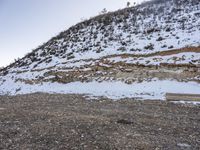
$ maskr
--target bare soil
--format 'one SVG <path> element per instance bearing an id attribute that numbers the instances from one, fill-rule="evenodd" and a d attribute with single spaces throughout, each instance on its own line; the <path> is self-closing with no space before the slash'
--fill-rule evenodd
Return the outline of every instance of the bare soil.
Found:
<path id="1" fill-rule="evenodd" d="M 81 95 L 68 95 L 52 94 L 54 95 L 37 93 L 37 94 L 24 95 L 11 97 L 9 96 L 0 96 L 0 149 L 42 149 L 46 150 L 53 149 L 92 150 L 96 149 L 109 150 L 115 149 L 118 150 L 149 150 L 153 149 L 160 150 L 188 150 L 186 149 L 196 150 L 200 150 L 200 106 L 190 105 L 176 104 L 164 101 L 139 101 L 132 99 L 126 99 L 118 101 L 115 101 L 104 98 L 100 98 L 99 100 L 89 100 Z"/>

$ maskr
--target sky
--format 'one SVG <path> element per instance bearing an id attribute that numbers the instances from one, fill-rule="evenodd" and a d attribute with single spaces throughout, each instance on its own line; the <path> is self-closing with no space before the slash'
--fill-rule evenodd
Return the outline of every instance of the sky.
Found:
<path id="1" fill-rule="evenodd" d="M 8 65 L 16 59 L 22 57 L 26 54 L 45 42 L 62 31 L 67 30 L 70 26 L 74 25 L 79 22 L 83 19 L 87 19 L 93 16 L 98 15 L 104 7 L 109 11 L 114 11 L 125 7 L 128 1 L 133 5 L 134 2 L 139 3 L 143 0 L 1 0 L 0 1 L 0 67 Z"/>

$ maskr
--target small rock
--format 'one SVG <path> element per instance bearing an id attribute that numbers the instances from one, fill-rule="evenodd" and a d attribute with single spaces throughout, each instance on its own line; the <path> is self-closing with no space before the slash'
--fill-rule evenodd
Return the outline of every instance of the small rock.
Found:
<path id="1" fill-rule="evenodd" d="M 121 119 L 116 122 L 119 124 L 128 124 L 126 125 L 130 124 L 133 124 L 133 122 L 127 120 Z"/>

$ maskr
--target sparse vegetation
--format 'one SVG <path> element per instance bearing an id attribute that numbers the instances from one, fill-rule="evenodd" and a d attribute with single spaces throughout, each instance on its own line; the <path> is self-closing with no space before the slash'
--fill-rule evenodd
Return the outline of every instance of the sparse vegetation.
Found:
<path id="1" fill-rule="evenodd" d="M 156 41 L 161 41 L 165 39 L 163 37 L 159 37 Z"/>
<path id="2" fill-rule="evenodd" d="M 149 50 L 153 50 L 154 48 L 154 44 L 150 43 L 150 44 L 144 47 L 144 49 Z"/>
<path id="3" fill-rule="evenodd" d="M 175 47 L 174 46 L 172 45 L 167 48 L 171 49 Z"/>

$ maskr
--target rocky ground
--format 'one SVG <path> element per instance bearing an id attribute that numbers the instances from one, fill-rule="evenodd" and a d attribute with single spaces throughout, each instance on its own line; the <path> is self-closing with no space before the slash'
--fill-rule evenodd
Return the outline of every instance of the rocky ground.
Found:
<path id="1" fill-rule="evenodd" d="M 164 101 L 138 101 L 131 99 L 126 99 L 118 101 L 113 101 L 105 98 L 101 98 L 98 100 L 88 100 L 85 96 L 77 95 L 60 95 L 40 94 L 35 94 L 10 97 L 8 96 L 0 96 L 0 149 L 60 149 L 89 150 L 100 149 L 104 150 L 111 149 L 134 149 L 138 150 L 165 149 L 171 150 L 184 149 L 189 149 L 196 150 L 200 149 L 200 107 L 197 105 L 189 105 L 169 103 Z"/>

